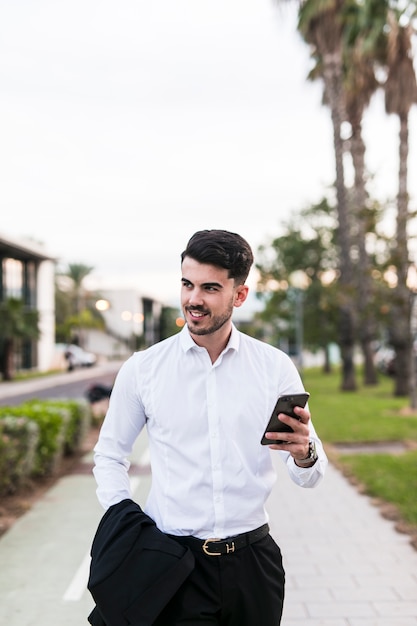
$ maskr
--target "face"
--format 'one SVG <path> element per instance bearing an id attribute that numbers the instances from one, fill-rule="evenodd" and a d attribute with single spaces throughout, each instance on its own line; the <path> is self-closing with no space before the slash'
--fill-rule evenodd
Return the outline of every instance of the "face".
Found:
<path id="1" fill-rule="evenodd" d="M 243 285 L 236 286 L 234 280 L 229 278 L 228 270 L 207 264 L 202 264 L 189 257 L 185 257 L 182 266 L 182 278 L 181 303 L 184 315 L 190 332 L 195 335 L 210 335 L 230 324 L 234 307 L 241 307 L 247 296 L 248 288 Z"/>

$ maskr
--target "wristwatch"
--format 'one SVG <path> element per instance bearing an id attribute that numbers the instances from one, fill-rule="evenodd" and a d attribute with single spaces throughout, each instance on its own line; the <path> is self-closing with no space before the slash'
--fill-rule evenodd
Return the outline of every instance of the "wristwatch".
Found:
<path id="1" fill-rule="evenodd" d="M 311 467 L 314 465 L 318 458 L 318 456 L 315 443 L 313 441 L 309 441 L 309 449 L 308 456 L 304 459 L 298 460 L 300 459 L 295 459 L 295 463 L 300 467 Z"/>

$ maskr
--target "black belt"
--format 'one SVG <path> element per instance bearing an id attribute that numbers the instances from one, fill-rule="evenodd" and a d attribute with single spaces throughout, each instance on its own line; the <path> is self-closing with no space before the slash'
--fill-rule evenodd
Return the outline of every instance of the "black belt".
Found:
<path id="1" fill-rule="evenodd" d="M 203 551 L 206 555 L 213 556 L 219 556 L 232 553 L 253 543 L 265 537 L 269 532 L 269 524 L 264 525 L 252 531 L 244 533 L 223 539 L 209 538 L 205 540 L 190 536 L 184 536 L 168 535 L 180 543 L 189 547 L 193 550 L 197 552 Z"/>

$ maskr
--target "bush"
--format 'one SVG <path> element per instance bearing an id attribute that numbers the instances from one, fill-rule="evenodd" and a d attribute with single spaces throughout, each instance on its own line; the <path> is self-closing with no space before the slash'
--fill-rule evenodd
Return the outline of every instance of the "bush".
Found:
<path id="1" fill-rule="evenodd" d="M 10 416 L 0 417 L 0 495 L 3 496 L 14 492 L 28 481 L 34 467 L 36 449 L 39 439 L 39 428 L 36 423 L 24 417 Z"/>
<path id="2" fill-rule="evenodd" d="M 79 451 L 86 436 L 92 424 L 92 415 L 90 407 L 87 403 L 74 400 L 51 400 L 46 402 L 48 407 L 54 407 L 68 412 L 68 420 L 64 440 L 64 455 L 70 455 Z"/>
<path id="3" fill-rule="evenodd" d="M 80 450 L 87 435 L 92 426 L 92 414 L 90 406 L 87 402 L 73 401 L 67 401 L 68 407 L 71 412 L 71 416 L 70 427 L 67 434 L 65 453 L 70 454 L 76 453 Z"/>
<path id="4" fill-rule="evenodd" d="M 34 423 L 39 431 L 39 435 L 35 451 L 35 457 L 31 473 L 35 477 L 39 477 L 54 474 L 58 469 L 64 454 L 71 454 L 79 449 L 91 423 L 91 413 L 87 404 L 69 400 L 65 401 L 33 400 L 14 407 L 0 407 L 0 417 L 5 416 L 16 419 L 23 417 Z"/>
<path id="5" fill-rule="evenodd" d="M 23 416 L 35 422 L 39 428 L 39 438 L 33 471 L 33 476 L 42 476 L 51 474 L 55 472 L 63 455 L 65 430 L 69 420 L 69 416 L 68 412 L 48 406 L 44 403 L 34 401 L 29 403 L 25 403 L 16 407 L 8 407 L 0 409 L 0 414 L 12 415 L 18 417 Z"/>

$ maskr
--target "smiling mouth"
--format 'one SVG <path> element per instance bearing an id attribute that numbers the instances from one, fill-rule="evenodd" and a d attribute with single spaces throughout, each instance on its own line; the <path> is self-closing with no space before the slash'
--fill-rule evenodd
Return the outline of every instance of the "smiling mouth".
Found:
<path id="1" fill-rule="evenodd" d="M 188 314 L 194 319 L 197 320 L 197 319 L 201 319 L 207 315 L 207 312 L 197 310 L 193 309 L 187 309 Z"/>

